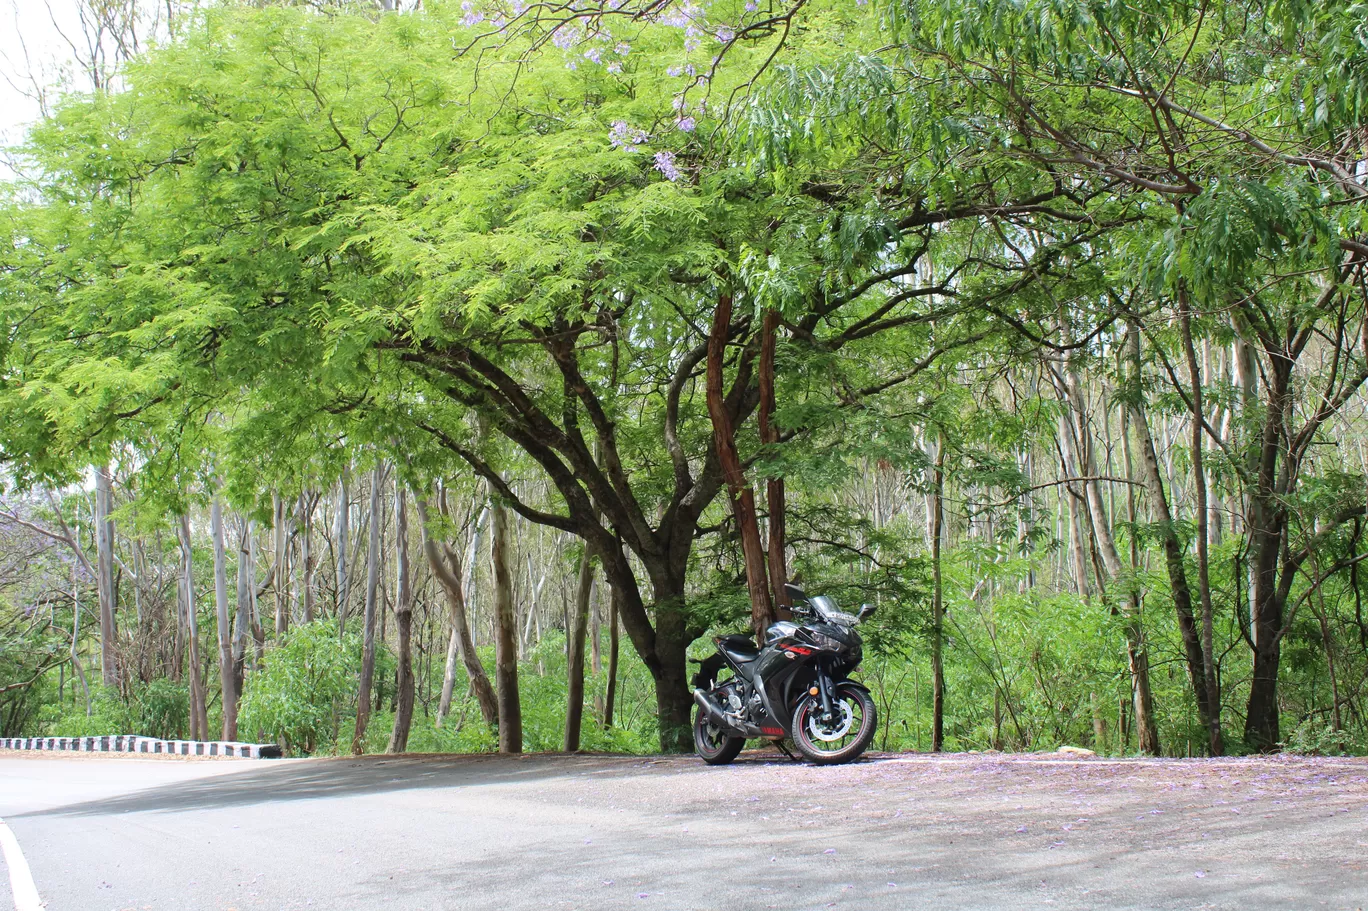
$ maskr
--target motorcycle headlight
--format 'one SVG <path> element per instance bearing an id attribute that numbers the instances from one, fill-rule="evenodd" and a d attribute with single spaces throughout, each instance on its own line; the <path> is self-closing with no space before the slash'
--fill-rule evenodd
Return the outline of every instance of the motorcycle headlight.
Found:
<path id="1" fill-rule="evenodd" d="M 809 637 L 813 644 L 824 650 L 839 651 L 843 650 L 847 647 L 847 643 L 838 638 L 814 631 L 809 631 Z"/>

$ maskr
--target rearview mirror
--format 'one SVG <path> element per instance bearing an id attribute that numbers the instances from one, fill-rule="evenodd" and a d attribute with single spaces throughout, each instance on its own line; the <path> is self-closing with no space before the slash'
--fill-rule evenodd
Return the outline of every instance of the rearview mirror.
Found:
<path id="1" fill-rule="evenodd" d="M 858 615 L 858 619 L 862 621 L 866 620 L 874 614 L 877 609 L 877 605 L 872 603 L 866 603 L 861 605 Z"/>

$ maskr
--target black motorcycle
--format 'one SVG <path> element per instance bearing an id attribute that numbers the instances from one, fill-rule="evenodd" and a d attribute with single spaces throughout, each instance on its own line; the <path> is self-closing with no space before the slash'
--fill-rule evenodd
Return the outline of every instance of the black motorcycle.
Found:
<path id="1" fill-rule="evenodd" d="M 843 613 L 828 596 L 808 596 L 797 586 L 787 585 L 795 618 L 804 622 L 780 621 L 767 628 L 765 648 L 758 648 L 749 636 L 736 634 L 716 638 L 717 653 L 705 660 L 692 682 L 697 710 L 693 733 L 698 754 L 708 765 L 731 763 L 749 738 L 766 738 L 785 750 L 782 740 L 789 736 L 803 756 L 817 764 L 836 764 L 852 761 L 865 751 L 877 728 L 876 707 L 868 688 L 848 678 L 862 660 L 862 640 L 854 627 L 874 613 L 874 605 L 863 605 L 858 616 Z M 717 679 L 726 669 L 732 673 L 725 680 Z"/>

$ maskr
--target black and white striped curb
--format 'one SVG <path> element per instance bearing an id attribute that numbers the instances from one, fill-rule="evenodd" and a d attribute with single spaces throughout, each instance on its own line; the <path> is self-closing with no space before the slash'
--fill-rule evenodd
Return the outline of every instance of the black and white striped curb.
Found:
<path id="1" fill-rule="evenodd" d="M 133 735 L 27 738 L 0 738 L 0 750 L 111 752 L 195 756 L 215 756 L 265 759 L 282 757 L 280 746 L 272 744 L 256 744 L 233 742 L 209 742 L 174 740 L 164 740 Z"/>

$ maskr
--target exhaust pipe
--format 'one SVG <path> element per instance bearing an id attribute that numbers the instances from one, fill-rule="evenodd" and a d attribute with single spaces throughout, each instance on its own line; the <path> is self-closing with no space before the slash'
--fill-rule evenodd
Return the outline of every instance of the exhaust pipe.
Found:
<path id="1" fill-rule="evenodd" d="M 760 736 L 761 732 L 758 726 L 742 723 L 724 713 L 719 706 L 704 690 L 695 688 L 693 692 L 693 698 L 708 721 L 716 727 L 734 736 L 742 736 L 747 738 Z"/>

